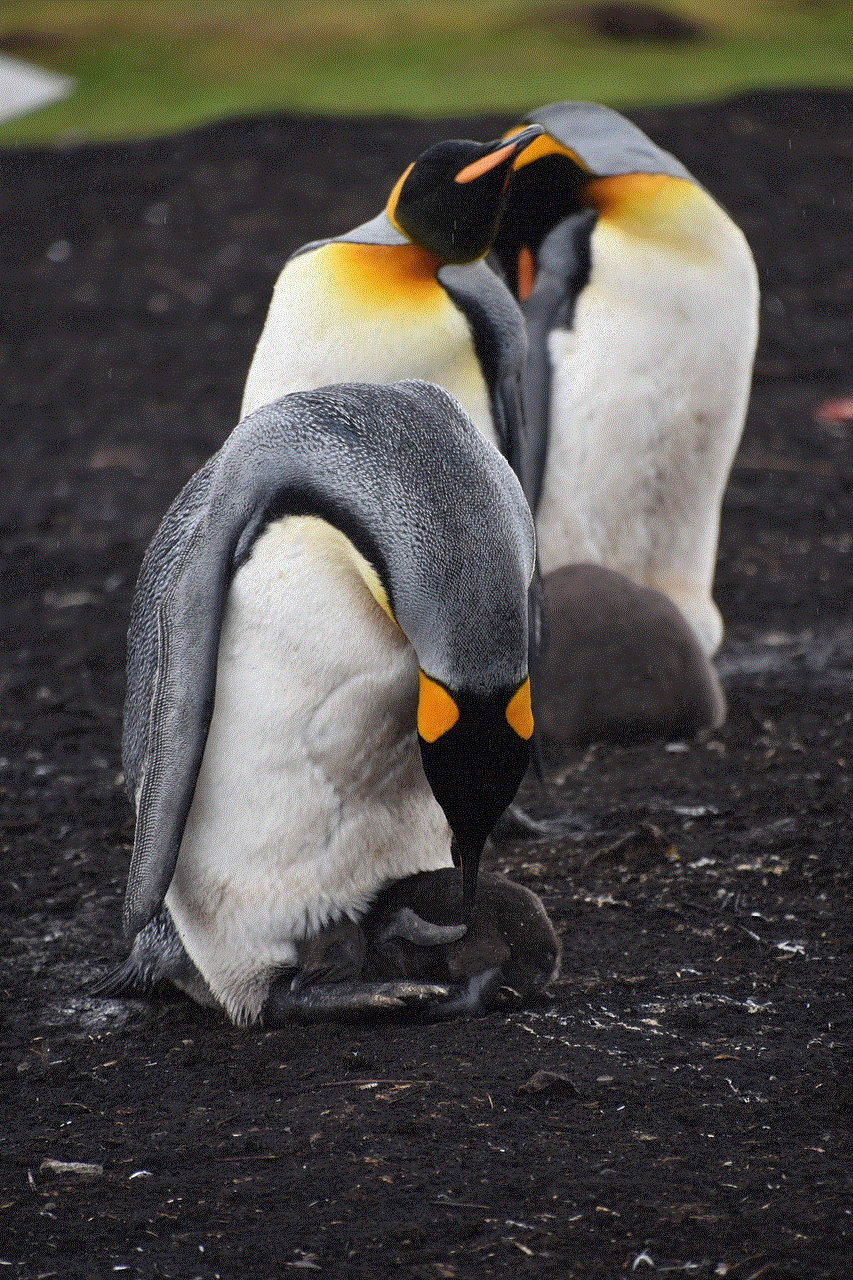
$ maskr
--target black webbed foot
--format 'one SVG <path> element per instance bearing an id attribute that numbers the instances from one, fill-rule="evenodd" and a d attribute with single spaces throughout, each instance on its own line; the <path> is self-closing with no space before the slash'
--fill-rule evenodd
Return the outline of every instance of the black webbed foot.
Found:
<path id="1" fill-rule="evenodd" d="M 367 939 L 363 923 L 344 919 L 315 937 L 296 943 L 298 965 L 282 972 L 273 984 L 264 1008 L 263 1021 L 273 1026 L 295 1022 L 356 1021 L 397 1015 L 443 999 L 452 993 L 452 987 L 440 982 L 413 981 L 407 974 L 394 981 L 368 981 L 364 973 Z M 454 935 L 464 934 L 464 925 L 445 930 L 420 920 L 411 910 L 400 926 L 415 937 Z"/>
<path id="2" fill-rule="evenodd" d="M 377 982 L 352 981 L 329 983 L 318 982 L 307 986 L 298 984 L 299 973 L 294 980 L 287 973 L 273 985 L 264 1007 L 263 1020 L 267 1026 L 281 1026 L 296 1022 L 357 1021 L 415 1012 L 421 1007 L 428 1009 L 455 994 L 451 984 L 408 980 Z"/>

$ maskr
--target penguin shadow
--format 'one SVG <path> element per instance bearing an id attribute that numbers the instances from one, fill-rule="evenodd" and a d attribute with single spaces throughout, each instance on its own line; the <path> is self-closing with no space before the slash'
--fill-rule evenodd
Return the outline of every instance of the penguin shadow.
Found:
<path id="1" fill-rule="evenodd" d="M 459 925 L 463 909 L 463 880 L 453 867 L 412 875 L 385 888 L 365 915 L 357 920 L 344 920 L 296 946 L 299 967 L 283 971 L 271 987 L 262 1018 L 267 1027 L 298 1022 L 352 1021 L 390 1017 L 432 1021 L 504 1011 L 549 999 L 548 985 L 559 975 L 561 944 L 540 899 L 531 891 L 498 874 L 484 872 L 479 877 L 476 901 L 470 926 Z"/>

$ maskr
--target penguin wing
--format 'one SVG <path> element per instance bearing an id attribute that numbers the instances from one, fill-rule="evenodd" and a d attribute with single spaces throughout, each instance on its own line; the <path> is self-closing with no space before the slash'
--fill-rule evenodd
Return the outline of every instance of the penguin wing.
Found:
<path id="1" fill-rule="evenodd" d="M 597 217 L 596 210 L 586 209 L 563 220 L 543 240 L 537 255 L 537 271 L 532 291 L 522 304 L 528 335 L 528 353 L 524 384 L 524 404 L 530 472 L 528 496 L 534 512 L 540 500 L 547 454 L 550 411 L 551 363 L 548 338 L 554 329 L 571 327 L 576 299 L 588 280 L 590 268 L 590 235 Z"/>
<path id="2" fill-rule="evenodd" d="M 228 504 L 215 501 L 217 485 L 209 484 L 208 500 L 196 511 L 198 480 L 211 480 L 201 472 L 180 496 L 157 535 L 144 564 L 137 591 L 142 599 L 132 618 L 128 657 L 128 696 L 126 706 L 126 750 L 135 751 L 137 825 L 124 905 L 124 926 L 128 937 L 137 934 L 161 907 L 172 878 L 204 750 L 212 712 L 221 621 L 232 570 L 233 552 L 244 522 L 235 527 Z M 183 520 L 183 529 L 177 541 L 169 542 L 168 531 Z M 134 657 L 141 649 L 139 667 L 134 668 Z"/>
<path id="3" fill-rule="evenodd" d="M 472 339 L 488 390 L 494 427 L 500 451 L 507 457 L 520 480 L 526 497 L 530 499 L 527 482 L 530 473 L 521 397 L 521 377 L 526 355 L 526 340 L 524 319 L 515 300 L 501 278 L 481 260 L 468 266 L 444 265 L 437 272 L 438 280 L 456 306 L 465 316 L 471 329 Z"/>
<path id="4" fill-rule="evenodd" d="M 236 430 L 217 455 L 190 480 L 164 518 L 145 556 L 133 604 L 128 641 L 128 678 L 122 757 L 128 786 L 136 800 L 137 822 L 124 906 L 124 930 L 130 938 L 139 932 L 161 907 L 173 875 L 212 717 L 221 624 L 231 579 L 259 531 L 271 501 L 286 482 L 273 450 L 264 447 L 263 436 L 249 424 Z M 239 436 L 239 448 L 228 447 Z"/>

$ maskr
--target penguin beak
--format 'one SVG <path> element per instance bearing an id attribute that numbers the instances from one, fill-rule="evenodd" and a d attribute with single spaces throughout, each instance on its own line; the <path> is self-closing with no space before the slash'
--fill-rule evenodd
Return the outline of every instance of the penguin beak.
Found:
<path id="1" fill-rule="evenodd" d="M 457 841 L 457 851 L 461 865 L 463 889 L 463 922 L 467 928 L 471 928 L 476 901 L 476 892 L 479 866 L 482 853 L 483 844 L 477 845 L 469 842 Z"/>
<path id="2" fill-rule="evenodd" d="M 502 165 L 506 167 L 506 175 L 505 186 L 510 181 L 512 161 L 544 132 L 542 126 L 535 124 L 527 127 L 507 141 L 499 140 L 492 144 L 492 149 L 459 171 L 454 177 L 456 184 L 464 184 L 476 180 L 485 174 Z"/>

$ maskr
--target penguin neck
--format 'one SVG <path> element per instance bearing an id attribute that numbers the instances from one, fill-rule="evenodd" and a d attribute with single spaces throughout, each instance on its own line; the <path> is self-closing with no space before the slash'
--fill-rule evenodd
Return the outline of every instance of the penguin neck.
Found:
<path id="1" fill-rule="evenodd" d="M 342 572 L 358 579 L 398 630 L 400 629 L 392 609 L 388 593 L 375 566 L 369 561 L 343 531 L 320 516 L 310 516 L 290 517 L 298 522 L 303 541 L 308 541 Z"/>
<path id="2" fill-rule="evenodd" d="M 584 202 L 598 209 L 600 222 L 635 240 L 640 240 L 665 252 L 696 260 L 718 257 L 722 232 L 731 223 L 727 215 L 700 186 L 688 180 L 663 174 L 630 174 L 592 179 L 583 189 Z"/>
<path id="3" fill-rule="evenodd" d="M 333 260 L 339 284 L 345 287 L 348 293 L 371 305 L 400 306 L 423 303 L 440 289 L 436 275 L 441 264 L 437 258 L 422 247 L 406 240 L 394 244 L 347 241 L 335 242 Z"/>

